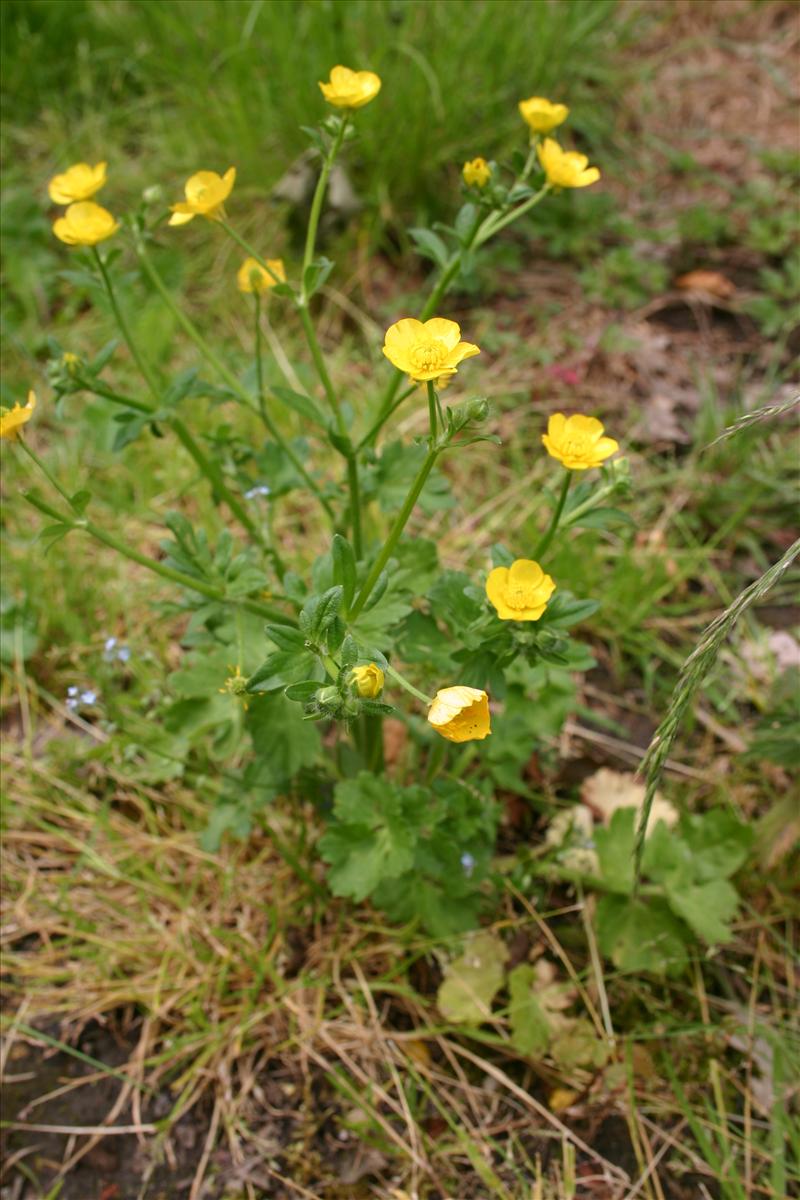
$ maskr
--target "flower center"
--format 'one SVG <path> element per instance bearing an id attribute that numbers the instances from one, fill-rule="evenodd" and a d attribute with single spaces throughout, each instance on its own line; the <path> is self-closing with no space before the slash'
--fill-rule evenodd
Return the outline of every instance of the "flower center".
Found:
<path id="1" fill-rule="evenodd" d="M 567 456 L 575 458 L 583 457 L 587 453 L 588 447 L 588 439 L 579 435 L 567 438 L 564 442 L 562 452 Z"/>
<path id="2" fill-rule="evenodd" d="M 507 588 L 505 599 L 508 606 L 516 610 L 523 610 L 532 606 L 532 590 L 529 586 L 517 583 L 518 584 L 512 584 Z"/>
<path id="3" fill-rule="evenodd" d="M 411 359 L 415 369 L 427 372 L 442 366 L 447 355 L 447 349 L 441 341 L 434 340 L 429 342 L 421 343 L 415 346 L 411 353 Z"/>

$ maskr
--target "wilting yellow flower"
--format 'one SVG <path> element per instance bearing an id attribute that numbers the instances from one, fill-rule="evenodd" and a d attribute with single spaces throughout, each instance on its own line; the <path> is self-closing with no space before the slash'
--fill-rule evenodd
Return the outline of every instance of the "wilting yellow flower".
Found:
<path id="1" fill-rule="evenodd" d="M 367 665 L 353 667 L 351 674 L 351 680 L 360 696 L 364 698 L 374 699 L 382 692 L 384 685 L 384 672 L 374 662 Z"/>
<path id="2" fill-rule="evenodd" d="M 566 120 L 570 110 L 566 105 L 559 103 L 553 103 L 542 97 L 535 96 L 519 102 L 518 108 L 522 117 L 534 133 L 548 133 Z"/>
<path id="3" fill-rule="evenodd" d="M 427 720 L 440 735 L 454 742 L 463 742 L 483 739 L 491 733 L 487 693 L 481 690 L 461 685 L 457 685 L 438 690 L 428 713 Z"/>
<path id="4" fill-rule="evenodd" d="M 185 184 L 185 192 L 186 200 L 171 206 L 172 215 L 168 223 L 173 226 L 186 224 L 199 214 L 212 220 L 224 216 L 224 203 L 232 191 L 236 176 L 236 167 L 230 167 L 223 177 L 212 171 L 200 171 L 191 176 Z"/>
<path id="5" fill-rule="evenodd" d="M 337 108 L 355 109 L 364 106 L 376 97 L 381 88 L 381 80 L 377 74 L 369 71 L 354 71 L 338 64 L 330 72 L 329 83 L 319 82 L 319 86 L 326 101 Z"/>
<path id="6" fill-rule="evenodd" d="M 286 282 L 286 276 L 283 261 L 279 259 L 275 260 L 265 260 L 270 270 L 265 269 L 254 257 L 248 257 L 242 264 L 237 274 L 237 279 L 239 290 L 245 293 L 262 293 L 275 286 L 277 282 Z"/>
<path id="7" fill-rule="evenodd" d="M 601 466 L 605 459 L 617 452 L 619 448 L 617 441 L 604 435 L 604 426 L 597 418 L 576 414 L 567 418 L 563 413 L 556 413 L 549 418 L 547 433 L 542 435 L 542 441 L 549 454 L 571 470 L 584 470 Z"/>
<path id="8" fill-rule="evenodd" d="M 0 438 L 15 440 L 19 437 L 19 430 L 32 417 L 36 404 L 36 397 L 34 391 L 30 389 L 25 407 L 17 402 L 11 410 L 0 408 Z"/>
<path id="9" fill-rule="evenodd" d="M 396 367 L 417 381 L 431 381 L 456 374 L 459 363 L 466 358 L 479 354 L 480 350 L 477 346 L 460 340 L 461 332 L 458 323 L 442 318 L 433 318 L 423 323 L 413 318 L 405 318 L 395 323 L 386 331 L 383 353 Z"/>
<path id="10" fill-rule="evenodd" d="M 53 232 L 61 241 L 69 245 L 94 245 L 112 236 L 119 228 L 119 224 L 105 208 L 91 201 L 81 201 L 70 205 L 63 216 L 57 219 L 53 226 Z"/>
<path id="11" fill-rule="evenodd" d="M 462 173 L 464 181 L 468 186 L 476 186 L 480 188 L 484 187 L 489 181 L 491 177 L 491 169 L 485 159 L 481 157 L 478 157 L 465 163 L 463 167 Z"/>
<path id="12" fill-rule="evenodd" d="M 542 570 L 541 566 L 533 560 L 518 559 L 508 568 L 500 566 L 493 569 L 486 579 L 486 594 L 502 620 L 538 621 L 545 611 L 548 602 L 556 587 L 554 580 Z"/>
<path id="13" fill-rule="evenodd" d="M 68 205 L 78 201 L 88 200 L 106 183 L 106 162 L 101 162 L 93 166 L 83 162 L 72 166 L 65 172 L 55 176 L 49 181 L 48 190 L 51 201 L 56 204 Z"/>
<path id="14" fill-rule="evenodd" d="M 588 167 L 588 157 L 575 151 L 564 151 L 555 139 L 547 138 L 537 148 L 537 153 L 549 183 L 554 186 L 566 188 L 578 188 L 588 186 L 600 179 L 600 170 L 595 167 Z"/>

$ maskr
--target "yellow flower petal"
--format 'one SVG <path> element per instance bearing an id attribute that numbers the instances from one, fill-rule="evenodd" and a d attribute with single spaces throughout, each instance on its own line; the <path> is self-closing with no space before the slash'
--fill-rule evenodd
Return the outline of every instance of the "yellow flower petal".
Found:
<path id="1" fill-rule="evenodd" d="M 460 340 L 460 326 L 455 322 L 449 319 L 434 317 L 425 322 L 422 327 L 426 336 L 439 340 L 450 350 L 455 349 Z"/>
<path id="2" fill-rule="evenodd" d="M 91 201 L 82 201 L 70 205 L 63 216 L 54 222 L 53 232 L 63 243 L 70 245 L 94 245 L 110 237 L 119 229 L 119 225 L 107 210 Z"/>
<path id="3" fill-rule="evenodd" d="M 415 381 L 433 381 L 455 374 L 457 366 L 463 359 L 480 353 L 479 348 L 472 344 L 460 341 L 460 328 L 456 322 L 441 318 L 432 318 L 423 324 L 412 318 L 405 318 L 395 323 L 386 332 L 383 353 L 397 368 L 406 373 Z"/>
<path id="4" fill-rule="evenodd" d="M 0 410 L 0 438 L 12 440 L 18 440 L 20 428 L 32 418 L 36 403 L 36 397 L 34 391 L 30 389 L 25 406 L 20 405 L 18 401 L 11 410 L 4 411 Z"/>
<path id="5" fill-rule="evenodd" d="M 549 132 L 563 122 L 569 114 L 569 109 L 565 104 L 551 102 L 545 98 L 535 96 L 525 100 L 520 101 L 518 107 L 521 115 L 534 133 L 545 133 Z"/>
<path id="6" fill-rule="evenodd" d="M 544 572 L 539 564 L 533 560 L 517 559 L 510 568 L 497 567 L 490 572 L 486 582 L 486 594 L 501 620 L 529 621 L 538 620 L 544 613 L 551 595 L 557 588 L 552 578 Z"/>
<path id="7" fill-rule="evenodd" d="M 438 691 L 428 713 L 428 721 L 440 735 L 454 742 L 464 742 L 474 740 L 482 740 L 491 733 L 487 693 L 481 690 L 461 685 L 456 685 Z"/>
<path id="8" fill-rule="evenodd" d="M 366 665 L 354 667 L 351 672 L 351 679 L 359 695 L 364 698 L 376 699 L 384 688 L 384 671 L 374 663 Z"/>
<path id="9" fill-rule="evenodd" d="M 100 162 L 94 166 L 84 163 L 73 164 L 66 172 L 54 176 L 48 186 L 49 197 L 53 203 L 66 205 L 91 198 L 106 183 L 106 162 Z"/>
<path id="10" fill-rule="evenodd" d="M 329 83 L 319 82 L 319 86 L 326 101 L 336 107 L 348 109 L 360 108 L 375 98 L 380 90 L 381 81 L 378 75 L 369 71 L 354 71 L 338 64 L 330 72 Z"/>
<path id="11" fill-rule="evenodd" d="M 604 427 L 598 419 L 580 414 L 575 414 L 567 418 L 561 413 L 550 416 L 547 433 L 542 435 L 542 441 L 549 454 L 571 470 L 585 470 L 601 466 L 604 461 L 620 448 L 614 439 L 604 436 Z"/>
<path id="12" fill-rule="evenodd" d="M 546 138 L 537 148 L 537 153 L 548 182 L 555 187 L 571 188 L 588 186 L 601 178 L 598 168 L 588 167 L 588 158 L 584 155 L 571 151 L 565 151 L 554 139 Z"/>

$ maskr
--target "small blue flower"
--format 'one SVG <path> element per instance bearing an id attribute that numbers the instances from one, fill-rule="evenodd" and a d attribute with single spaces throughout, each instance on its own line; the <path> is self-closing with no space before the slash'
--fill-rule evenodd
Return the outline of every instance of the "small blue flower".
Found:
<path id="1" fill-rule="evenodd" d="M 97 692 L 90 688 L 82 691 L 78 686 L 74 685 L 67 688 L 67 696 L 65 702 L 66 707 L 71 711 L 76 712 L 82 707 L 91 707 L 98 703 L 98 696 Z"/>
<path id="2" fill-rule="evenodd" d="M 245 499 L 252 500 L 264 496 L 268 496 L 271 494 L 271 490 L 269 486 L 265 484 L 257 485 L 245 492 Z"/>
<path id="3" fill-rule="evenodd" d="M 460 862 L 465 875 L 469 878 L 472 874 L 476 865 L 476 861 L 472 854 L 466 852 L 461 855 Z"/>
<path id="4" fill-rule="evenodd" d="M 131 650 L 125 645 L 119 645 L 117 638 L 112 636 L 106 639 L 104 646 L 104 652 L 103 657 L 106 662 L 111 663 L 116 662 L 127 663 L 131 656 Z"/>
<path id="5" fill-rule="evenodd" d="M 86 690 L 80 694 L 80 702 L 85 705 L 90 706 L 94 705 L 97 701 L 97 694 L 92 690 Z"/>

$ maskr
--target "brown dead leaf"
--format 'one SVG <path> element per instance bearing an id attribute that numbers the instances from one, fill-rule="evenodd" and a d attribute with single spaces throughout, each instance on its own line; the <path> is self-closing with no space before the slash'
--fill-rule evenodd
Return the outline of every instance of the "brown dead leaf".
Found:
<path id="1" fill-rule="evenodd" d="M 736 292 L 736 285 L 719 271 L 704 269 L 696 269 L 675 278 L 675 286 L 682 290 L 709 295 L 723 299 L 730 299 Z"/>
<path id="2" fill-rule="evenodd" d="M 644 802 L 646 789 L 644 784 L 636 779 L 633 774 L 602 768 L 584 781 L 581 791 L 582 802 L 605 824 L 609 824 L 614 813 L 620 808 L 631 807 L 640 811 Z M 678 811 L 656 791 L 651 811 L 648 832 L 652 832 L 660 820 L 669 827 L 673 827 L 679 819 Z"/>

